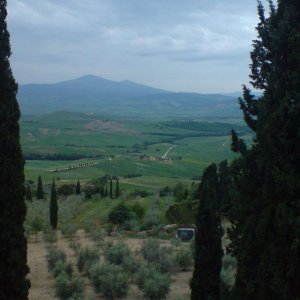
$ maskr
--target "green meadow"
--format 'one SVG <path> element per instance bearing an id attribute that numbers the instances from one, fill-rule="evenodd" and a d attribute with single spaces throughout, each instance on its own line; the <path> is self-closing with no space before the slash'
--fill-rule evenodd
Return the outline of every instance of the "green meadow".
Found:
<path id="1" fill-rule="evenodd" d="M 167 185 L 174 185 L 180 181 L 191 182 L 201 176 L 203 169 L 213 162 L 219 162 L 225 159 L 231 160 L 234 156 L 230 149 L 230 130 L 234 129 L 247 140 L 251 140 L 251 133 L 242 123 L 236 120 L 225 123 L 209 122 L 178 120 L 159 121 L 149 119 L 145 120 L 113 117 L 109 118 L 88 113 L 78 113 L 59 112 L 41 116 L 24 117 L 21 122 L 21 139 L 23 151 L 26 161 L 25 170 L 26 180 L 35 181 L 40 174 L 44 182 L 49 183 L 53 177 L 58 178 L 60 182 L 73 182 L 79 179 L 84 182 L 107 174 L 122 177 L 121 184 L 129 190 L 137 188 L 158 189 Z M 51 170 L 92 162 L 97 162 L 94 166 L 73 169 L 60 172 L 51 172 Z M 171 148 L 165 160 L 160 159 Z"/>

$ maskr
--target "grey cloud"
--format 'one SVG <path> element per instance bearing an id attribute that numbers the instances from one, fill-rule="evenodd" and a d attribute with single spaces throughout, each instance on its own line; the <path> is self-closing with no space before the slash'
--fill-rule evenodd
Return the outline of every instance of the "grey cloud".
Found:
<path id="1" fill-rule="evenodd" d="M 213 0 L 191 0 L 187 1 L 177 0 L 68 0 L 10 0 L 8 8 L 9 16 L 8 21 L 13 50 L 12 64 L 16 76 L 20 82 L 51 82 L 74 77 L 89 73 L 105 76 L 118 80 L 125 79 L 156 85 L 158 80 L 160 87 L 177 90 L 183 89 L 187 86 L 196 91 L 204 91 L 215 86 L 215 90 L 224 89 L 231 90 L 239 88 L 241 78 L 247 79 L 251 40 L 256 37 L 254 28 L 257 21 L 255 0 Z M 199 90 L 199 85 L 195 85 L 195 76 L 202 76 L 203 68 L 208 66 L 216 72 L 226 74 L 227 87 L 216 82 L 214 76 L 207 80 L 206 86 Z M 186 76 L 178 81 L 173 78 L 173 89 L 170 71 L 180 74 L 185 71 Z M 157 69 L 156 79 L 152 78 L 146 73 L 153 73 L 154 65 Z M 231 65 L 232 75 L 228 74 L 227 66 Z M 246 66 L 245 70 L 240 69 L 241 64 Z"/>

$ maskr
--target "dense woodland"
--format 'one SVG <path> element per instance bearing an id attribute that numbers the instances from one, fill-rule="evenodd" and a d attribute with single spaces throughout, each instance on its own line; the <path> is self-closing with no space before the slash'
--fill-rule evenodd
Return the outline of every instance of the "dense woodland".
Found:
<path id="1" fill-rule="evenodd" d="M 54 178 L 51 185 L 44 185 L 40 175 L 36 184 L 24 179 L 24 161 L 20 144 L 19 122 L 20 114 L 16 97 L 17 86 L 11 70 L 9 60 L 11 52 L 6 20 L 6 1 L 0 0 L 0 206 L 1 261 L 0 266 L 0 299 L 28 299 L 30 283 L 27 277 L 29 270 L 27 263 L 27 238 L 42 231 L 47 245 L 47 255 L 48 269 L 55 279 L 56 296 L 60 299 L 84 299 L 84 280 L 89 281 L 97 294 L 101 294 L 106 299 L 122 299 L 127 296 L 130 284 L 135 284 L 145 299 L 166 299 L 176 272 L 189 270 L 193 261 L 192 276 L 190 281 L 191 299 L 198 300 L 299 299 L 300 281 L 299 271 L 300 243 L 300 142 L 299 138 L 300 118 L 300 2 L 295 0 L 282 0 L 275 3 L 270 2 L 268 15 L 262 3 L 258 2 L 259 23 L 256 28 L 258 35 L 253 44 L 250 78 L 253 89 L 262 91 L 261 96 L 256 97 L 247 86 L 243 86 L 243 98 L 238 100 L 248 129 L 240 125 L 231 132 L 231 149 L 236 155 L 234 160 L 213 163 L 205 169 L 200 179 L 190 185 L 180 183 L 160 189 L 156 195 L 144 190 L 127 190 L 121 183 L 127 176 L 111 175 L 99 176 L 82 184 L 79 179 L 74 184 L 59 183 L 60 178 Z M 190 245 L 171 238 L 175 228 L 163 226 L 169 223 L 180 224 L 196 224 L 195 236 Z M 66 254 L 56 246 L 58 228 L 65 237 L 70 238 L 70 245 L 76 256 L 77 272 L 67 260 Z M 122 239 L 111 243 L 111 235 L 129 232 L 137 237 L 144 235 L 140 248 L 134 252 Z M 174 122 L 163 124 L 170 127 L 200 131 L 205 129 L 208 124 L 194 121 Z M 83 247 L 72 238 L 78 228 L 83 228 L 94 242 L 94 248 Z M 43 154 L 40 159 L 54 160 L 81 159 L 80 155 Z M 229 128 L 216 123 L 209 127 L 225 135 Z M 242 132 L 253 132 L 253 141 L 249 144 L 240 137 Z M 224 276 L 226 264 L 234 265 L 230 280 Z M 161 246 L 159 240 L 169 240 L 167 246 Z M 231 225 L 224 229 L 224 219 Z M 229 243 L 223 244 L 224 236 L 228 237 Z M 28 159 L 39 158 L 31 155 Z"/>

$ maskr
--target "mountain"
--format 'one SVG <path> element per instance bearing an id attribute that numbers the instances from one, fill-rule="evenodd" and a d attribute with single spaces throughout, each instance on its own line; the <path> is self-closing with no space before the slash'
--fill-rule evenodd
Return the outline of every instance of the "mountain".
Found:
<path id="1" fill-rule="evenodd" d="M 236 98 L 218 94 L 177 93 L 151 87 L 126 80 L 122 81 L 113 81 L 91 75 L 87 75 L 77 79 L 50 84 L 36 84 L 20 85 L 18 97 L 21 109 L 23 115 L 48 113 L 61 110 L 68 111 L 91 112 L 114 116 L 165 117 L 163 118 L 182 117 L 214 117 L 235 118 L 241 115 L 237 103 Z"/>

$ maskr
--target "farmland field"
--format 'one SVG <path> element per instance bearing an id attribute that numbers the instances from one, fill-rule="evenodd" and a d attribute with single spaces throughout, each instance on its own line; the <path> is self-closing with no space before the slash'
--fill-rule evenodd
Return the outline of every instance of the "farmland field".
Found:
<path id="1" fill-rule="evenodd" d="M 43 116 L 23 117 L 21 124 L 21 138 L 24 156 L 26 160 L 25 171 L 27 180 L 35 181 L 40 174 L 45 182 L 50 182 L 54 176 L 63 181 L 73 182 L 78 179 L 85 181 L 107 174 L 114 176 L 124 177 L 136 174 L 140 176 L 126 181 L 127 185 L 143 184 L 153 186 L 176 183 L 180 180 L 192 180 L 199 177 L 206 166 L 213 162 L 219 162 L 224 159 L 230 160 L 235 156 L 230 150 L 230 130 L 234 127 L 246 140 L 250 138 L 250 132 L 246 127 L 235 120 L 235 123 L 221 123 L 179 120 L 173 121 L 144 121 L 132 119 L 107 118 L 87 113 L 74 113 L 58 112 Z M 93 162 L 93 166 L 54 173 L 49 172 L 53 170 Z M 165 160 L 160 159 L 172 147 Z"/>

